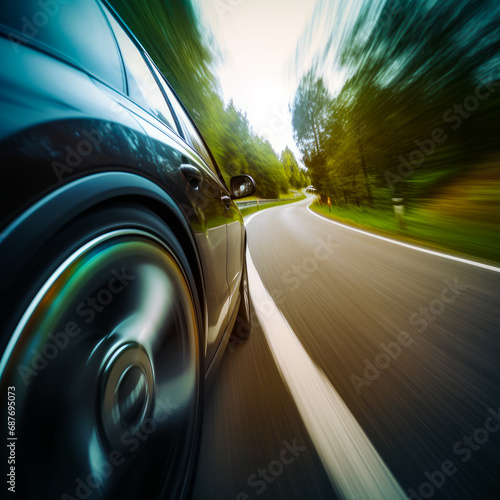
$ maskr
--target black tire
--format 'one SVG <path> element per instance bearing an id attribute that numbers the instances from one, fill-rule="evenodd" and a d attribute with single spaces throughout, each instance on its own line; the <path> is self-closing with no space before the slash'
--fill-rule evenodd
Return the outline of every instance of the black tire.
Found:
<path id="1" fill-rule="evenodd" d="M 201 343 L 203 321 L 194 278 L 184 251 L 175 235 L 156 214 L 138 205 L 101 206 L 78 217 L 37 246 L 36 255 L 22 254 L 26 259 L 22 274 L 10 287 L 10 301 L 21 306 L 11 310 L 9 325 L 17 325 L 6 332 L 10 339 L 0 363 L 0 388 L 2 394 L 15 393 L 16 415 L 16 491 L 22 499 L 68 498 L 173 499 L 186 498 L 192 486 L 198 452 L 202 418 L 202 383 L 204 376 Z M 6 405 L 2 405 L 2 421 L 7 422 Z"/>

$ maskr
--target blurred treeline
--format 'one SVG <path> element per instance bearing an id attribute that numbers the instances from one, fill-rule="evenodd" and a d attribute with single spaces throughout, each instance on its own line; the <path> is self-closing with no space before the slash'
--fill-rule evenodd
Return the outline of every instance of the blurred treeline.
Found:
<path id="1" fill-rule="evenodd" d="M 389 207 L 393 197 L 403 197 L 411 207 L 436 198 L 458 180 L 470 179 L 471 187 L 476 176 L 493 182 L 478 195 L 484 197 L 484 213 L 488 204 L 499 201 L 500 185 L 500 2 L 496 0 L 367 0 L 339 53 L 338 63 L 349 76 L 337 96 L 332 96 L 318 69 L 310 70 L 302 79 L 296 94 L 292 111 L 295 137 L 314 185 L 324 199 L 329 195 L 335 205 Z"/>
<path id="2" fill-rule="evenodd" d="M 298 188 L 307 185 L 305 173 L 299 166 L 293 154 L 288 148 L 278 156 L 268 141 L 257 136 L 252 129 L 244 113 L 236 108 L 232 102 L 226 106 L 221 98 L 217 80 L 212 71 L 215 57 L 218 53 L 214 40 L 202 30 L 190 0 L 111 0 L 112 5 L 146 49 L 159 68 L 169 81 L 185 105 L 211 150 L 227 182 L 232 175 L 245 173 L 254 176 L 258 187 L 257 195 L 263 198 L 278 198 L 281 193 L 286 193 L 292 188 Z"/>

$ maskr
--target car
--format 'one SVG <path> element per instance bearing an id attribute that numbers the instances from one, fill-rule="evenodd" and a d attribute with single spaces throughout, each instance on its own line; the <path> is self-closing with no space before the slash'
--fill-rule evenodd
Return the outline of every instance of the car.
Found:
<path id="1" fill-rule="evenodd" d="M 118 498 L 122 499 L 185 498 L 193 481 L 200 438 L 204 394 L 232 333 L 246 338 L 250 327 L 245 226 L 234 200 L 255 193 L 255 180 L 245 175 L 232 177 L 228 188 L 209 148 L 167 80 L 109 4 L 100 0 L 17 0 L 0 6 L 0 113 L 0 155 L 2 159 L 0 260 L 2 273 L 0 299 L 2 305 L 0 363 L 4 447 L 8 489 L 24 499 Z"/>

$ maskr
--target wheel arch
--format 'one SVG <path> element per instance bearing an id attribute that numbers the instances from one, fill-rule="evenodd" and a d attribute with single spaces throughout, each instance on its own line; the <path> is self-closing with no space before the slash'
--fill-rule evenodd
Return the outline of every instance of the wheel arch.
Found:
<path id="1" fill-rule="evenodd" d="M 200 346 L 206 354 L 206 339 L 207 309 L 202 265 L 190 226 L 179 206 L 170 195 L 154 182 L 135 174 L 124 172 L 111 172 L 107 171 L 80 178 L 61 187 L 37 202 L 22 214 L 3 230 L 0 237 L 0 262 L 4 263 L 13 260 L 13 256 L 20 255 L 30 243 L 40 241 L 42 245 L 51 233 L 55 232 L 76 217 L 104 205 L 116 204 L 123 200 L 133 201 L 156 214 L 168 226 L 180 243 L 191 268 L 202 313 Z M 7 293 L 9 285 L 15 280 L 18 268 L 14 265 L 4 269 L 4 278 L 0 284 L 0 297 Z M 0 338 L 1 353 L 9 339 Z M 22 265 L 22 254 L 17 266 Z"/>

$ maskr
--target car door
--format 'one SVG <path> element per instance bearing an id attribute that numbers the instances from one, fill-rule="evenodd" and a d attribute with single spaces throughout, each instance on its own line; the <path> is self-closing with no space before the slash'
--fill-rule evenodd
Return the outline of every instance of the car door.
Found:
<path id="1" fill-rule="evenodd" d="M 230 305 L 229 303 L 230 312 L 234 311 L 238 302 L 244 259 L 244 255 L 245 233 L 243 221 L 241 214 L 235 203 L 231 202 L 226 211 L 227 223 L 228 251 L 226 270 L 230 296 Z"/>
<path id="2" fill-rule="evenodd" d="M 208 343 L 209 352 L 215 353 L 229 322 L 230 302 L 230 294 L 227 277 L 227 261 L 233 249 L 228 244 L 227 230 L 226 226 L 227 222 L 228 208 L 231 202 L 229 193 L 220 173 L 213 162 L 203 141 L 187 114 L 166 82 L 162 79 L 162 84 L 172 106 L 175 114 L 183 131 L 183 135 L 197 154 L 197 164 L 200 165 L 208 178 L 201 190 L 201 194 L 210 202 L 210 214 L 206 213 L 212 220 L 207 222 L 206 230 L 214 233 L 211 238 L 217 240 L 217 244 L 225 247 L 225 261 L 218 260 L 216 265 L 212 265 L 207 271 L 207 275 L 211 276 L 211 280 L 220 288 L 225 283 L 224 295 L 225 301 L 225 320 L 210 328 L 209 326 Z M 214 290 L 207 290 L 207 295 L 214 293 Z M 224 235 L 220 230 L 224 223 Z M 219 252 L 222 254 L 222 247 Z"/>
<path id="3" fill-rule="evenodd" d="M 175 197 L 189 220 L 196 241 L 204 277 L 206 297 L 206 356 L 209 361 L 216 351 L 226 327 L 229 307 L 229 290 L 225 272 L 227 256 L 226 210 L 222 199 L 223 195 L 223 187 L 217 175 L 213 173 L 190 143 L 183 121 L 188 119 L 160 74 L 143 51 L 136 44 L 115 18 L 110 13 L 105 12 L 116 38 L 124 64 L 127 79 L 129 99 L 122 96 L 120 101 L 136 118 L 151 140 L 151 155 L 155 166 L 169 192 Z"/>
<path id="4" fill-rule="evenodd" d="M 227 283 L 229 287 L 229 292 L 228 323 L 236 307 L 239 296 L 239 284 L 241 279 L 243 263 L 244 229 L 243 220 L 239 211 L 236 205 L 231 199 L 230 193 L 225 184 L 221 173 L 213 159 L 200 135 L 186 115 L 182 112 L 182 125 L 185 129 L 187 138 L 203 159 L 205 163 L 213 173 L 220 181 L 220 190 L 219 195 L 223 203 L 223 207 L 227 225 L 227 250 L 226 273 Z"/>

